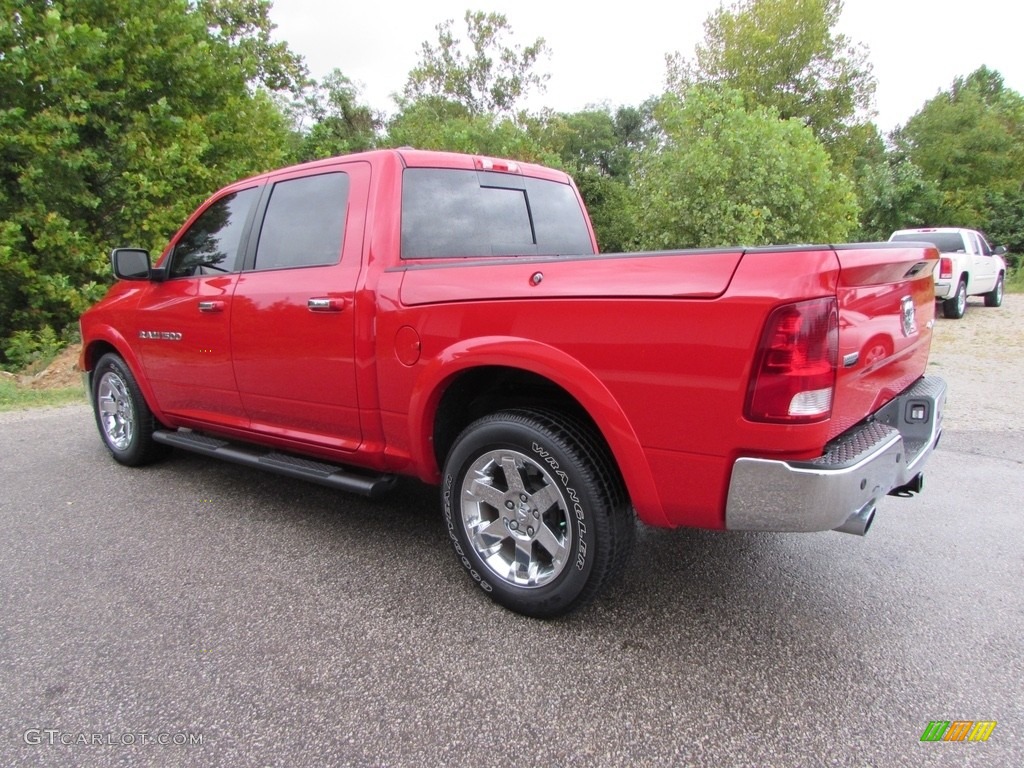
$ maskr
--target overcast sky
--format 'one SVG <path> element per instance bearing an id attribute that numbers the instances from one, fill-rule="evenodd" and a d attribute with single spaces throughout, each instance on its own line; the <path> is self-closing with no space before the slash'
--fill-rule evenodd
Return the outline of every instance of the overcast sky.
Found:
<path id="1" fill-rule="evenodd" d="M 315 78 L 337 68 L 361 86 L 362 100 L 377 110 L 394 113 L 391 94 L 401 90 L 424 41 L 437 42 L 436 25 L 449 18 L 456 19 L 454 30 L 464 37 L 463 15 L 467 9 L 505 13 L 513 30 L 513 42 L 526 46 L 539 36 L 545 38 L 552 56 L 536 68 L 551 75 L 539 105 L 565 112 L 577 111 L 591 104 L 636 105 L 664 89 L 665 53 L 679 51 L 689 58 L 703 35 L 703 20 L 721 4 L 716 0 L 630 0 L 612 5 L 541 0 L 398 0 L 347 2 L 336 0 L 275 0 L 271 16 L 278 27 L 274 35 L 303 57 Z M 885 132 L 903 123 L 936 93 L 983 64 L 1002 73 L 1006 85 L 1024 94 L 1024 61 L 1020 41 L 1024 19 L 1024 5 L 1017 0 L 847 0 L 838 31 L 867 46 L 876 81 L 876 124 Z"/>

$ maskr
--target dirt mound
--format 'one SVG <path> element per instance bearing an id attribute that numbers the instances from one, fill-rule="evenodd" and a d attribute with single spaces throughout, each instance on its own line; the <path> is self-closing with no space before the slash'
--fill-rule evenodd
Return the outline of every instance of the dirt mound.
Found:
<path id="1" fill-rule="evenodd" d="M 82 386 L 82 374 L 77 365 L 78 359 L 81 349 L 81 344 L 73 344 L 66 348 L 43 370 L 37 374 L 31 375 L 19 375 L 15 377 L 19 386 L 35 390 L 56 389 Z"/>

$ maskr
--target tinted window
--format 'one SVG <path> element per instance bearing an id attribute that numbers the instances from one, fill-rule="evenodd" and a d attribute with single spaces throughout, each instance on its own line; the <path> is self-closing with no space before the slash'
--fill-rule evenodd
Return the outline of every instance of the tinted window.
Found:
<path id="1" fill-rule="evenodd" d="M 445 169 L 406 169 L 403 178 L 402 236 L 402 258 L 413 258 L 540 254 L 545 255 L 593 253 L 589 232 L 581 208 L 571 187 L 565 184 L 507 174 Z"/>
<path id="2" fill-rule="evenodd" d="M 247 217 L 258 196 L 258 188 L 254 187 L 228 195 L 216 201 L 194 222 L 180 239 L 175 247 L 170 266 L 170 277 L 187 277 L 212 274 L 218 274 L 236 271 L 238 252 Z"/>
<path id="3" fill-rule="evenodd" d="M 933 244 L 941 252 L 947 253 L 964 252 L 965 248 L 961 235 L 957 233 L 931 233 L 906 233 L 892 236 L 892 242 L 924 242 Z"/>
<path id="4" fill-rule="evenodd" d="M 343 242 L 349 184 L 349 177 L 342 173 L 330 173 L 279 182 L 273 187 L 261 229 L 255 260 L 255 269 L 264 270 L 303 266 L 328 265 L 337 263 L 340 259 Z"/>
<path id="5" fill-rule="evenodd" d="M 591 254 L 594 250 L 580 203 L 575 192 L 569 185 L 531 178 L 526 180 L 531 210 L 534 214 L 534 224 L 537 234 L 537 240 L 546 254 Z"/>

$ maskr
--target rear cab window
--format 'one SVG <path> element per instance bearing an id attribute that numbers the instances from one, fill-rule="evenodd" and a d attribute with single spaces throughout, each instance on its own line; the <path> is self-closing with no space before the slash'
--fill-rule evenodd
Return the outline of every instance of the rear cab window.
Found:
<path id="1" fill-rule="evenodd" d="M 401 238 L 401 257 L 405 259 L 540 255 L 545 256 L 593 254 L 594 249 L 585 215 L 573 188 L 566 183 L 520 175 L 477 170 L 426 168 L 406 168 L 403 172 Z"/>
<path id="2" fill-rule="evenodd" d="M 965 252 L 965 243 L 960 233 L 954 232 L 921 232 L 917 233 L 902 233 L 893 235 L 891 242 L 925 242 L 930 243 L 943 253 L 950 253 Z"/>

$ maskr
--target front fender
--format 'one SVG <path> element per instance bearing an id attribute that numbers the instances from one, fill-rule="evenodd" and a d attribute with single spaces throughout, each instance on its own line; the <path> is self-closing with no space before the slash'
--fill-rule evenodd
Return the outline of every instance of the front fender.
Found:
<path id="1" fill-rule="evenodd" d="M 147 378 L 143 374 L 141 361 L 126 338 L 116 329 L 107 325 L 90 328 L 90 337 L 83 345 L 79 360 L 79 369 L 87 374 L 90 402 L 92 398 L 92 372 L 98 359 L 105 353 L 105 347 L 112 347 L 115 352 L 121 356 L 132 373 L 150 409 L 160 423 L 169 423 L 165 414 L 160 410 Z"/>
<path id="2" fill-rule="evenodd" d="M 575 399 L 595 423 L 609 446 L 626 484 L 632 503 L 643 520 L 655 524 L 668 525 L 647 458 L 627 417 L 611 393 L 596 375 L 579 361 L 557 348 L 524 338 L 497 336 L 457 341 L 449 346 L 423 366 L 413 388 L 408 415 L 410 435 L 415 436 L 410 446 L 411 457 L 426 482 L 438 482 L 440 475 L 432 444 L 433 427 L 438 407 L 445 390 L 458 375 L 476 368 L 494 366 L 517 369 L 543 377 L 562 389 Z"/>

